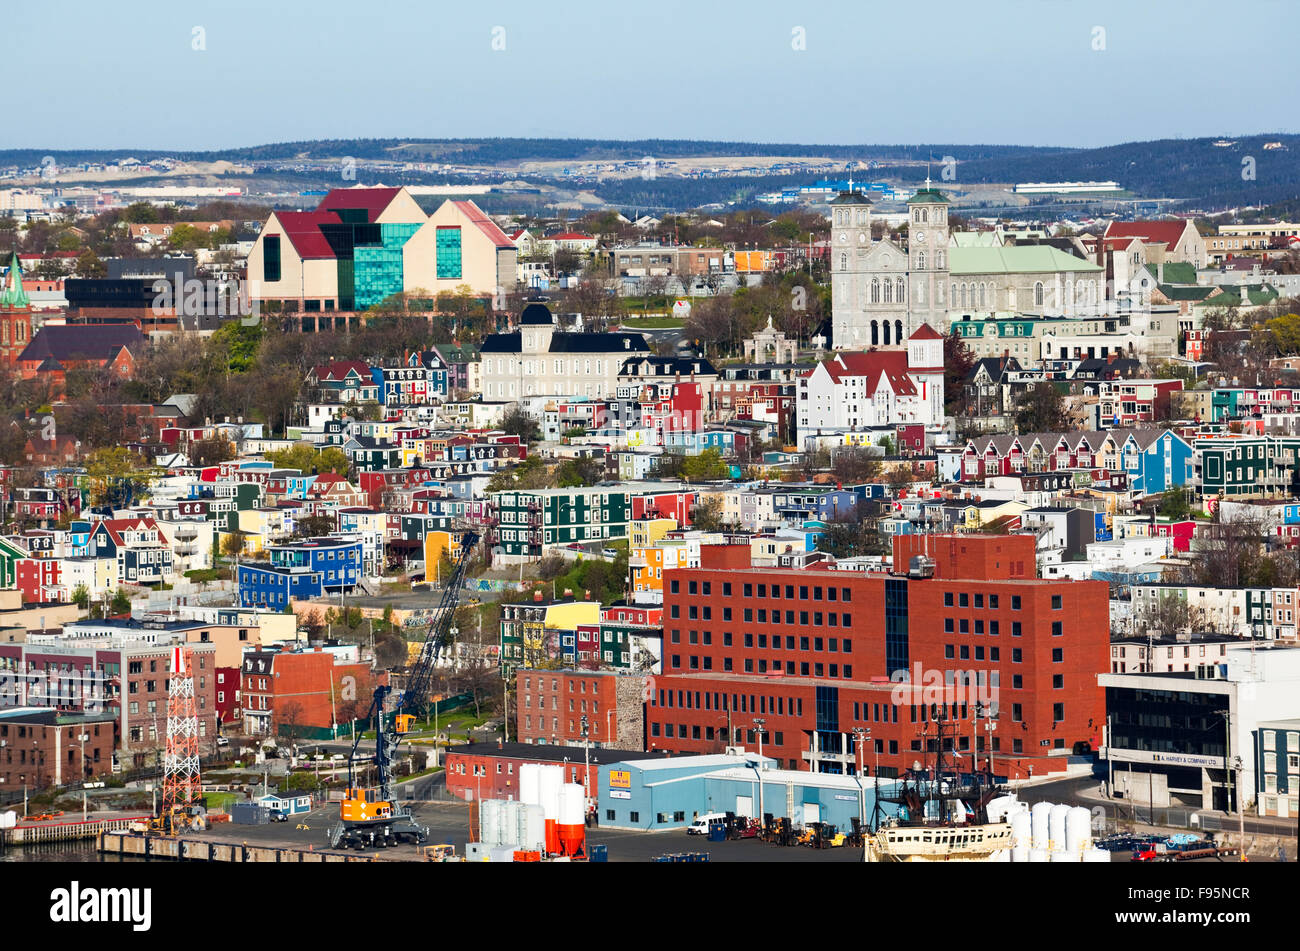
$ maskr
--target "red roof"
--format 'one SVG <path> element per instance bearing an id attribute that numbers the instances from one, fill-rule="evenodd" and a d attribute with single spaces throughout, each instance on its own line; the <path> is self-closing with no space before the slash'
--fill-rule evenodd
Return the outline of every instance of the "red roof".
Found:
<path id="1" fill-rule="evenodd" d="M 924 323 L 907 339 L 912 340 L 942 339 L 942 335 L 933 329 L 930 325 Z"/>
<path id="2" fill-rule="evenodd" d="M 595 240 L 592 236 L 576 232 L 565 232 L 547 236 L 544 240 Z"/>
<path id="3" fill-rule="evenodd" d="M 910 376 L 906 353 L 902 351 L 884 351 L 850 352 L 845 351 L 823 364 L 835 382 L 840 382 L 847 377 L 865 377 L 867 395 L 873 394 L 879 387 L 882 376 L 887 379 L 892 390 L 898 395 L 917 395 L 917 389 Z"/>
<path id="4" fill-rule="evenodd" d="M 1173 221 L 1154 221 L 1110 222 L 1104 235 L 1104 239 L 1138 237 L 1147 243 L 1165 243 L 1171 250 L 1180 241 L 1188 226 L 1188 222 L 1179 220 Z"/>
<path id="5" fill-rule="evenodd" d="M 343 188 L 331 190 L 315 209 L 319 212 L 363 208 L 367 211 L 367 222 L 374 223 L 401 190 L 396 187 L 389 188 Z"/>
<path id="6" fill-rule="evenodd" d="M 323 224 L 338 224 L 340 219 L 335 213 L 322 211 L 306 212 L 274 211 L 274 218 L 301 258 L 308 259 L 332 258 L 336 255 L 319 228 Z M 262 232 L 269 236 L 278 233 L 268 221 L 268 225 Z"/>
<path id="7" fill-rule="evenodd" d="M 332 363 L 316 366 L 313 371 L 318 381 L 340 381 L 346 378 L 349 372 L 354 371 L 363 379 L 370 379 L 371 375 L 369 366 L 361 361 L 337 361 Z"/>
<path id="8" fill-rule="evenodd" d="M 474 202 L 467 200 L 457 200 L 452 203 L 498 248 L 515 248 L 514 244 L 506 235 L 485 213 L 480 210 Z"/>

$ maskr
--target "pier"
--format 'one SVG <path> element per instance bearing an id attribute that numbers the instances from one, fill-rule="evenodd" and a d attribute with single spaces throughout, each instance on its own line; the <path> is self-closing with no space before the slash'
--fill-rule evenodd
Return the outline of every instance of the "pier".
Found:
<path id="1" fill-rule="evenodd" d="M 373 862 L 378 859 L 374 856 L 315 850 L 311 848 L 280 847 L 193 837 L 168 837 L 123 831 L 106 831 L 99 835 L 97 851 L 104 854 L 126 857 L 237 863 L 274 863 Z"/>

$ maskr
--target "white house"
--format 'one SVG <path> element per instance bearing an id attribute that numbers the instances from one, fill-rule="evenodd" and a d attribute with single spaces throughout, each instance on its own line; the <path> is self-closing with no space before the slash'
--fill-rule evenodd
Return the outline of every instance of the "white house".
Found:
<path id="1" fill-rule="evenodd" d="M 801 438 L 820 432 L 862 429 L 908 423 L 938 426 L 944 421 L 943 338 L 925 323 L 908 338 L 906 347 L 854 352 L 841 351 L 800 378 L 797 399 L 797 423 Z"/>

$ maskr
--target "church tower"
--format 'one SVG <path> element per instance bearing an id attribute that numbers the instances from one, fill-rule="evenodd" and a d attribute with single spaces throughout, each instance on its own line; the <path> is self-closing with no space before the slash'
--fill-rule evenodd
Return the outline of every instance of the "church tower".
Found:
<path id="1" fill-rule="evenodd" d="M 913 332 L 926 323 L 941 334 L 947 333 L 947 304 L 944 293 L 948 282 L 948 252 L 949 248 L 948 199 L 926 179 L 925 186 L 908 201 L 910 215 L 909 220 L 908 247 L 911 294 L 909 312 L 909 332 Z"/>
<path id="2" fill-rule="evenodd" d="M 32 318 L 30 300 L 23 286 L 22 271 L 17 251 L 11 254 L 7 273 L 0 289 L 0 363 L 13 366 L 32 338 Z"/>
<path id="3" fill-rule="evenodd" d="M 864 277 L 861 258 L 871 248 L 871 202 L 858 192 L 843 192 L 830 202 L 831 224 L 831 258 L 830 262 L 832 290 L 832 343 L 835 348 L 851 346 L 857 329 L 859 338 L 867 325 L 863 305 L 864 297 L 862 285 Z"/>

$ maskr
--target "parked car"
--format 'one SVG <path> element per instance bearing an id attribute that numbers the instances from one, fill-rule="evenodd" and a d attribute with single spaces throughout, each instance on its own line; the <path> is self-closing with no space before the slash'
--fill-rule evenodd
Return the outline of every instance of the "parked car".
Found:
<path id="1" fill-rule="evenodd" d="M 270 822 L 285 822 L 289 819 L 287 813 L 278 809 L 270 809 L 268 813 Z"/>
<path id="2" fill-rule="evenodd" d="M 230 741 L 227 737 L 221 736 L 216 737 L 216 747 L 226 747 L 230 745 Z"/>
<path id="3" fill-rule="evenodd" d="M 612 548 L 602 548 L 602 554 L 606 557 L 612 558 L 616 557 L 618 553 L 616 549 Z"/>

